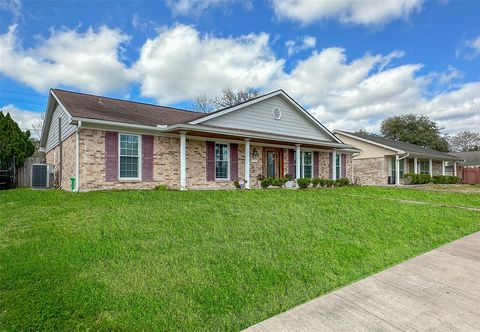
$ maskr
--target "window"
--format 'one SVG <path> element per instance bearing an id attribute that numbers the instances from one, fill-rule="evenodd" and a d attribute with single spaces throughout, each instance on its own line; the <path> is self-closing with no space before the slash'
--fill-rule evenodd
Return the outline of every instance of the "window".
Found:
<path id="1" fill-rule="evenodd" d="M 392 157 L 391 160 L 391 175 L 395 180 L 396 178 L 396 157 Z M 400 179 L 403 179 L 404 175 L 404 160 L 399 160 L 399 173 Z"/>
<path id="2" fill-rule="evenodd" d="M 215 144 L 215 178 L 218 179 L 225 180 L 229 179 L 229 148 L 228 144 Z"/>
<path id="3" fill-rule="evenodd" d="M 312 178 L 312 173 L 313 175 L 312 168 L 312 152 L 306 151 L 302 151 L 301 154 L 302 157 L 301 162 L 301 177 L 304 178 Z"/>
<path id="4" fill-rule="evenodd" d="M 120 144 L 119 145 L 120 149 L 119 156 L 119 169 L 120 179 L 140 179 L 140 135 L 120 134 L 119 137 Z"/>
<path id="5" fill-rule="evenodd" d="M 341 156 L 340 154 L 336 154 L 336 159 L 335 163 L 336 169 L 336 179 L 342 178 L 341 177 Z"/>
<path id="6" fill-rule="evenodd" d="M 429 167 L 429 162 L 427 161 L 421 161 L 419 162 L 420 166 L 420 174 L 430 174 Z"/>

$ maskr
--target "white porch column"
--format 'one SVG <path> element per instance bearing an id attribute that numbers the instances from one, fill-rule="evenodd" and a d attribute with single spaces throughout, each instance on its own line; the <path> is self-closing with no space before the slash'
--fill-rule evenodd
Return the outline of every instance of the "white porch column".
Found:
<path id="1" fill-rule="evenodd" d="M 296 167 L 296 171 L 295 178 L 298 179 L 301 177 L 301 157 L 300 144 L 296 144 L 296 164 L 295 162 Z"/>
<path id="2" fill-rule="evenodd" d="M 431 177 L 433 174 L 433 172 L 432 159 L 429 159 L 429 173 Z"/>
<path id="3" fill-rule="evenodd" d="M 400 171 L 399 173 L 400 167 L 400 162 L 399 158 L 400 158 L 398 154 L 397 153 L 395 160 L 395 184 L 397 187 L 400 183 Z"/>
<path id="4" fill-rule="evenodd" d="M 180 190 L 185 190 L 186 188 L 186 132 L 180 132 Z"/>
<path id="5" fill-rule="evenodd" d="M 336 171 L 336 149 L 333 149 L 332 152 L 332 159 L 331 163 L 332 171 L 332 180 L 335 180 L 337 178 Z"/>
<path id="6" fill-rule="evenodd" d="M 245 187 L 246 189 L 250 189 L 250 139 L 246 137 L 245 142 L 245 177 Z"/>
<path id="7" fill-rule="evenodd" d="M 414 159 L 414 174 L 418 174 L 418 160 L 416 156 Z"/>
<path id="8" fill-rule="evenodd" d="M 409 173 L 407 160 L 406 156 L 403 160 L 403 164 L 404 172 L 403 172 L 404 174 Z"/>
<path id="9" fill-rule="evenodd" d="M 453 165 L 454 169 L 453 173 L 455 177 L 456 175 L 457 177 L 457 162 L 455 161 Z"/>
<path id="10" fill-rule="evenodd" d="M 445 176 L 445 161 L 442 161 L 442 175 Z"/>

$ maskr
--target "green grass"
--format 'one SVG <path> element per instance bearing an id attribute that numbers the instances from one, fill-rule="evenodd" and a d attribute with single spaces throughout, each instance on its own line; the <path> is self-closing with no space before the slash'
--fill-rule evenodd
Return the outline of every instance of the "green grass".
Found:
<path id="1" fill-rule="evenodd" d="M 480 230 L 480 212 L 461 209 L 407 204 L 367 197 L 354 197 L 343 194 L 352 193 L 374 196 L 382 192 L 377 188 L 341 188 L 328 190 L 189 191 L 144 191 L 98 192 L 75 194 L 58 191 L 13 190 L 0 193 L 0 331 L 34 330 L 239 330 L 304 302 L 470 233 Z M 423 193 L 389 189 L 388 196 L 405 199 L 405 193 L 432 202 L 446 200 L 442 193 Z M 453 200 L 478 207 L 478 199 L 448 193 Z"/>

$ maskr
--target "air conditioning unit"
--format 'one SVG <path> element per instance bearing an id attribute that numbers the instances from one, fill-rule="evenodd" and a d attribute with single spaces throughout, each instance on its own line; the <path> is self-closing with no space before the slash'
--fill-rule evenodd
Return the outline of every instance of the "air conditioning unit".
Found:
<path id="1" fill-rule="evenodd" d="M 50 188 L 53 183 L 54 166 L 45 164 L 32 164 L 31 171 L 31 187 L 35 189 L 43 189 Z"/>

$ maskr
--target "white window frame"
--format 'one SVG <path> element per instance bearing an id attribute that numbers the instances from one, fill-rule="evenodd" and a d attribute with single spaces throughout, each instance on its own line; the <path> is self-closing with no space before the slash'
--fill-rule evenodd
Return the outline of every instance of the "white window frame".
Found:
<path id="1" fill-rule="evenodd" d="M 304 153 L 307 152 L 311 153 L 311 165 L 310 163 L 311 169 L 311 174 L 313 179 L 314 175 L 314 151 L 309 149 L 301 149 L 300 154 L 300 178 L 304 178 L 305 172 Z M 294 160 L 295 166 L 297 162 L 296 157 L 296 153 L 294 153 Z"/>
<path id="2" fill-rule="evenodd" d="M 215 181 L 230 181 L 230 162 L 231 164 L 230 155 L 230 143 L 223 142 L 219 142 L 215 141 L 214 144 L 214 151 L 215 159 L 214 163 Z M 227 147 L 227 178 L 217 178 L 217 171 L 216 173 L 217 165 L 217 161 L 216 156 L 217 158 L 216 151 L 216 147 L 217 143 L 219 145 L 226 145 Z"/>
<path id="3" fill-rule="evenodd" d="M 429 167 L 429 161 L 427 160 L 419 160 L 418 163 L 419 163 L 418 168 L 419 174 L 430 174 Z M 422 164 L 426 164 L 427 166 L 427 170 L 426 172 L 422 172 Z"/>
<path id="4" fill-rule="evenodd" d="M 342 154 L 338 153 L 336 155 L 335 165 L 336 171 L 336 179 L 340 179 L 342 176 L 341 177 L 342 171 Z M 337 169 L 337 159 L 338 161 L 338 172 Z"/>
<path id="5" fill-rule="evenodd" d="M 143 157 L 142 142 L 142 135 L 129 133 L 118 133 L 118 179 L 121 181 L 129 181 L 133 180 L 137 181 L 142 179 L 142 161 Z M 138 138 L 138 161 L 139 159 L 138 166 L 138 177 L 121 177 L 121 143 L 121 135 L 135 136 L 139 137 Z"/>

